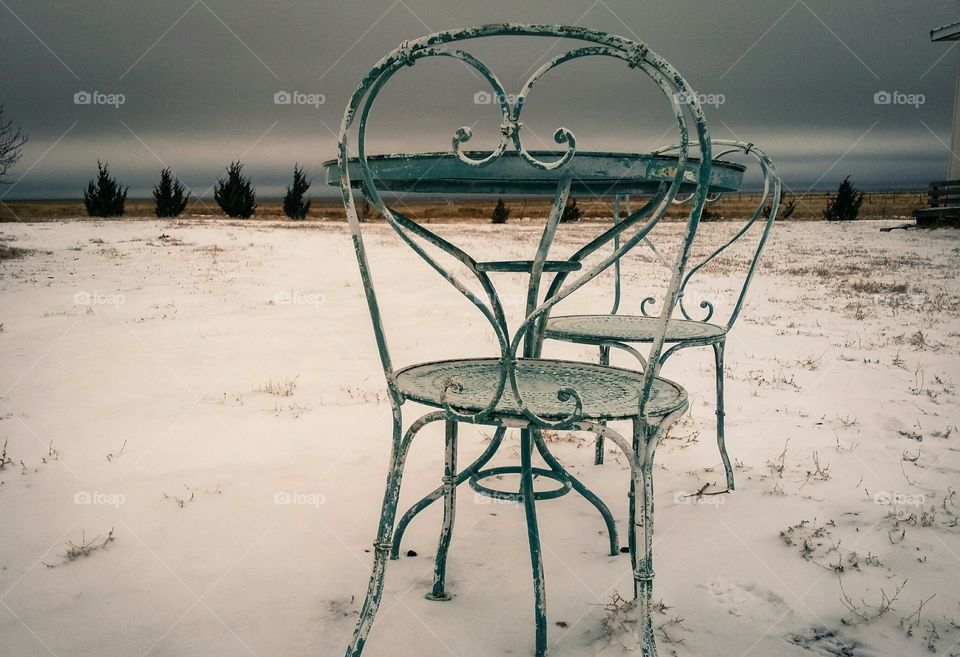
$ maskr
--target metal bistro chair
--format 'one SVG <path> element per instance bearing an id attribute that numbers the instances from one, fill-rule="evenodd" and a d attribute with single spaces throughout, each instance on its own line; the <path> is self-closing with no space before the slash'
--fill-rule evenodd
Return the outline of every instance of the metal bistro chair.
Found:
<path id="1" fill-rule="evenodd" d="M 715 161 L 734 154 L 751 155 L 758 162 L 763 180 L 763 192 L 756 210 L 733 236 L 688 270 L 682 280 L 677 308 L 681 316 L 670 318 L 664 340 L 671 346 L 658 357 L 660 365 L 679 350 L 692 347 L 711 346 L 714 352 L 716 385 L 717 442 L 725 471 L 728 490 L 734 490 L 735 484 L 731 463 L 725 447 L 724 424 L 724 354 L 726 339 L 740 313 L 747 292 L 778 211 L 781 195 L 781 180 L 768 156 L 751 144 L 732 140 L 713 140 L 712 145 L 724 149 L 713 155 Z M 639 315 L 620 314 L 622 283 L 619 261 L 615 269 L 614 303 L 611 312 L 605 315 L 551 316 L 547 323 L 546 337 L 550 339 L 599 346 L 601 364 L 609 365 L 611 348 L 623 350 L 635 356 L 644 368 L 647 361 L 630 344 L 653 343 L 658 337 L 660 318 L 649 313 L 647 307 L 657 301 L 651 296 L 641 302 Z M 691 278 L 736 242 L 748 234 L 756 223 L 760 226 L 758 240 L 736 300 L 725 313 L 726 321 L 713 321 L 715 304 L 707 299 L 698 304 L 706 313 L 702 318 L 694 318 L 687 309 L 684 295 Z M 601 432 L 595 439 L 595 464 L 603 464 L 604 438 Z M 644 238 L 645 243 L 666 267 L 671 263 L 662 259 L 652 242 Z M 615 198 L 614 223 L 619 223 L 621 196 Z M 722 193 L 707 199 L 708 204 L 718 200 Z M 689 198 L 673 200 L 674 204 L 686 202 Z M 671 152 L 669 147 L 659 152 Z"/>
<path id="2" fill-rule="evenodd" d="M 621 448 L 631 465 L 629 540 L 635 592 L 644 621 L 642 628 L 643 655 L 652 657 L 657 651 L 651 624 L 653 500 L 652 464 L 657 442 L 687 408 L 687 395 L 680 386 L 657 376 L 667 323 L 664 319 L 655 331 L 647 360 L 653 365 L 642 372 L 596 364 L 540 358 L 544 324 L 551 308 L 596 277 L 652 231 L 679 193 L 692 195 L 689 214 L 662 303 L 667 317 L 679 298 L 684 268 L 711 180 L 710 141 L 699 104 L 679 105 L 677 96 L 696 98 L 679 72 L 643 43 L 579 27 L 498 24 L 440 32 L 403 44 L 377 63 L 352 95 L 341 123 L 337 171 L 393 414 L 391 453 L 369 585 L 346 656 L 360 656 L 381 600 L 388 557 L 400 542 L 394 531 L 404 461 L 414 438 L 426 424 L 445 422 L 445 463 L 440 488 L 420 501 L 404 518 L 405 522 L 435 499 L 443 498 L 443 515 L 430 600 L 449 600 L 445 582 L 446 560 L 453 529 L 457 486 L 468 479 L 477 492 L 523 503 L 534 583 L 535 653 L 542 657 L 547 647 L 545 588 L 535 502 L 561 496 L 573 488 L 594 504 L 607 520 L 611 554 L 617 554 L 616 531 L 607 507 L 553 457 L 541 434 L 549 428 L 601 432 Z M 609 228 L 566 261 L 547 258 L 567 198 L 587 174 L 577 170 L 576 137 L 566 128 L 557 129 L 554 139 L 566 149 L 545 155 L 525 149 L 520 114 L 531 90 L 542 76 L 565 62 L 584 57 L 604 57 L 624 63 L 653 81 L 670 104 L 681 140 L 673 156 L 643 161 L 660 191 L 658 203 Z M 500 347 L 493 357 L 430 362 L 396 369 L 390 354 L 353 196 L 357 187 L 410 248 L 468 300 L 487 319 Z M 460 147 L 472 137 L 468 127 L 456 131 L 451 153 L 404 156 L 367 156 L 365 146 L 368 113 L 384 84 L 402 70 L 427 57 L 449 57 L 467 64 L 489 83 L 502 113 L 501 140 L 492 152 L 465 151 Z M 477 192 L 485 179 L 513 179 L 526 171 L 533 187 L 550 190 L 554 201 L 532 261 L 480 262 L 459 247 L 398 212 L 381 197 L 381 191 L 425 191 L 418 183 L 430 174 L 424 161 L 445 170 L 444 184 L 472 184 Z M 576 47 L 545 62 L 531 75 L 512 104 L 499 80 L 483 62 L 459 47 L 461 41 L 507 35 L 561 38 L 579 41 Z M 520 324 L 510 329 L 491 272 L 519 272 L 529 275 L 525 313 Z M 496 426 L 492 444 L 476 461 L 458 473 L 456 453 L 459 422 Z M 500 444 L 508 427 L 520 429 L 519 464 L 482 470 Z M 459 262 L 469 273 L 477 293 L 427 251 L 433 246 Z M 505 473 L 520 475 L 518 492 L 496 490 L 480 482 Z M 436 408 L 404 427 L 401 410 L 407 400 Z M 628 439 L 599 423 L 610 420 L 630 420 L 633 433 Z M 587 267 L 583 260 L 618 236 L 618 248 Z M 536 491 L 533 476 L 558 482 L 558 489 Z M 687 160 L 691 132 L 702 158 Z M 546 294 L 540 294 L 544 273 L 555 275 Z M 355 127 L 356 157 L 351 159 L 347 141 Z M 406 172 L 398 180 L 386 174 L 392 165 Z M 534 449 L 549 467 L 533 467 Z M 351 177 L 350 167 L 360 169 L 360 177 Z"/>

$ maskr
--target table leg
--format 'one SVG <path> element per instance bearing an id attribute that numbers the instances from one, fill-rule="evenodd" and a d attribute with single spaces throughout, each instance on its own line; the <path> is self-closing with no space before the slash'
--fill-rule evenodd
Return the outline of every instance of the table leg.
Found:
<path id="1" fill-rule="evenodd" d="M 570 481 L 572 487 L 598 510 L 606 525 L 609 539 L 610 555 L 615 557 L 619 550 L 615 519 L 609 509 L 602 500 L 581 482 L 564 468 L 549 450 L 542 438 L 542 434 L 538 429 L 534 435 L 535 444 L 542 457 L 552 470 L 560 474 Z"/>
<path id="2" fill-rule="evenodd" d="M 605 442 L 603 434 L 597 433 L 595 440 L 595 465 L 602 465 L 604 461 L 604 444 Z M 603 366 L 609 365 L 610 361 L 610 347 L 602 344 L 599 348 L 600 355 L 599 360 L 599 364 Z M 607 421 L 600 420 L 600 424 L 605 426 Z"/>
<path id="3" fill-rule="evenodd" d="M 541 549 L 535 503 L 532 467 L 532 456 L 533 446 L 532 435 L 535 430 L 527 428 L 521 430 L 520 452 L 521 466 L 520 488 L 525 512 L 533 577 L 535 604 L 535 657 L 544 657 L 546 653 L 547 641 L 546 598 Z"/>

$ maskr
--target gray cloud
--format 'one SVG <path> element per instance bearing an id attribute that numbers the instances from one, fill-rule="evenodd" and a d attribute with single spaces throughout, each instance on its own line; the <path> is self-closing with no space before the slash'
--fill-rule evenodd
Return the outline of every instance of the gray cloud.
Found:
<path id="1" fill-rule="evenodd" d="M 262 194 L 278 194 L 295 162 L 301 162 L 319 179 L 319 162 L 334 155 L 336 131 L 347 96 L 373 63 L 401 41 L 448 27 L 499 21 L 552 22 L 584 25 L 642 39 L 676 65 L 701 93 L 722 95 L 724 102 L 707 110 L 713 135 L 753 140 L 772 154 L 791 188 L 832 187 L 848 173 L 864 186 L 915 187 L 944 176 L 959 48 L 929 42 L 929 29 L 960 18 L 960 6 L 952 2 L 794 0 L 733 2 L 519 2 L 499 0 L 470 4 L 436 0 L 331 2 L 230 0 L 102 0 L 78 4 L 7 0 L 0 6 L 0 59 L 4 67 L 2 103 L 32 138 L 12 178 L 24 177 L 6 197 L 77 196 L 100 158 L 139 195 L 146 195 L 161 165 L 168 164 L 200 195 L 211 186 L 230 160 L 243 157 Z M 568 74 L 546 79 L 525 110 L 530 133 L 547 141 L 558 124 L 573 128 L 584 148 L 647 148 L 667 142 L 665 106 L 628 69 L 600 62 L 571 63 Z M 384 150 L 446 148 L 455 127 L 477 123 L 477 144 L 497 133 L 496 111 L 472 102 L 480 83 L 459 64 L 433 62 L 411 68 L 386 91 L 372 130 L 375 147 Z M 553 41 L 508 39 L 498 46 L 480 42 L 472 50 L 489 62 L 509 87 L 519 88 L 529 67 L 541 59 Z M 924 94 L 920 107 L 874 104 L 874 95 L 882 91 Z M 77 91 L 124 94 L 121 106 L 74 104 Z M 274 104 L 276 91 L 323 94 L 320 106 Z"/>

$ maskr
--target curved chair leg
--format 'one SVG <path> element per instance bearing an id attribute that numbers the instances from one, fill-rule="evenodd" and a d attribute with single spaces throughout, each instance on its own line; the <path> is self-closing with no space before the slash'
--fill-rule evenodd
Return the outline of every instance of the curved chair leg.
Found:
<path id="1" fill-rule="evenodd" d="M 534 430 L 521 428 L 521 443 L 520 447 L 521 467 L 520 488 L 525 512 L 533 577 L 535 604 L 535 657 L 545 657 L 547 644 L 546 598 L 540 541 L 535 503 L 532 467 L 532 451 L 533 447 L 532 434 Z"/>
<path id="2" fill-rule="evenodd" d="M 643 541 L 643 555 L 637 555 L 637 566 L 634 571 L 634 577 L 637 597 L 642 608 L 643 622 L 643 657 L 656 657 L 656 644 L 652 624 L 653 602 L 653 583 L 654 573 L 652 559 L 653 516 L 653 480 L 652 463 L 644 462 L 639 470 L 640 480 L 637 485 L 642 486 L 643 494 L 642 513 L 641 520 Z"/>
<path id="3" fill-rule="evenodd" d="M 635 526 L 636 512 L 636 500 L 637 490 L 635 477 L 631 476 L 628 494 L 628 550 L 630 555 L 632 572 L 636 572 L 637 566 L 637 551 Z M 637 592 L 634 586 L 635 597 Z"/>
<path id="4" fill-rule="evenodd" d="M 595 465 L 602 465 L 604 461 L 604 437 L 602 433 L 597 433 L 595 440 Z M 602 344 L 599 348 L 600 355 L 599 360 L 599 364 L 603 366 L 609 365 L 610 359 L 610 347 Z M 606 426 L 606 421 L 601 421 L 600 424 Z"/>
<path id="5" fill-rule="evenodd" d="M 652 601 L 654 572 L 652 560 L 654 503 L 653 496 L 653 473 L 652 469 L 653 451 L 651 441 L 656 441 L 658 428 L 648 425 L 639 420 L 634 422 L 634 438 L 635 462 L 632 469 L 630 516 L 631 532 L 631 551 L 634 581 L 634 595 L 638 605 L 640 614 L 641 648 L 643 657 L 656 657 L 656 645 L 652 622 Z M 640 510 L 640 518 L 636 517 L 636 510 Z M 642 500 L 636 500 L 637 495 L 641 496 Z"/>
<path id="6" fill-rule="evenodd" d="M 443 496 L 446 487 L 442 484 L 414 504 L 401 518 L 396 527 L 390 555 L 390 559 L 397 560 L 403 536 L 407 527 L 414 517 Z M 483 467 L 497 451 L 504 437 L 506 429 L 505 427 L 498 427 L 488 446 L 484 451 L 475 461 L 462 471 L 457 474 L 455 480 L 455 488 L 471 477 L 475 471 Z"/>
<path id="7" fill-rule="evenodd" d="M 533 439 L 539 453 L 552 470 L 561 473 L 570 481 L 572 488 L 576 491 L 596 508 L 601 515 L 606 525 L 609 539 L 610 555 L 615 557 L 619 552 L 618 540 L 615 519 L 606 504 L 595 494 L 561 465 L 549 450 L 543 441 L 541 432 L 536 429 Z M 598 438 L 602 439 L 602 433 L 597 433 Z"/>
<path id="8" fill-rule="evenodd" d="M 724 353 L 725 341 L 713 344 L 715 359 L 716 389 L 717 398 L 716 405 L 717 427 L 717 442 L 726 476 L 728 490 L 734 491 L 734 476 L 730 460 L 725 447 L 724 424 Z"/>
<path id="9" fill-rule="evenodd" d="M 385 569 L 388 555 L 392 542 L 391 538 L 398 501 L 405 457 L 412 435 L 405 436 L 403 441 L 400 440 L 400 417 L 397 411 L 395 418 L 394 437 L 379 526 L 374 546 L 374 561 L 369 584 L 352 639 L 345 653 L 345 657 L 360 657 L 380 603 L 384 585 Z"/>
<path id="10" fill-rule="evenodd" d="M 435 565 L 434 583 L 431 593 L 427 594 L 427 599 L 435 601 L 447 601 L 451 599 L 445 588 L 445 579 L 447 555 L 452 535 L 455 514 L 456 498 L 456 467 L 457 435 L 458 423 L 447 419 L 445 434 L 445 463 L 443 479 L 443 493 L 444 499 L 443 522 L 439 539 Z"/>

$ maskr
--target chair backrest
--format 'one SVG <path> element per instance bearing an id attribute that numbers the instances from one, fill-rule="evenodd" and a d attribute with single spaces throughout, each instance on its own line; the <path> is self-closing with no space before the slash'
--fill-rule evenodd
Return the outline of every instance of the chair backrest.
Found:
<path id="1" fill-rule="evenodd" d="M 678 300 L 690 248 L 705 200 L 711 173 L 711 148 L 706 123 L 695 93 L 676 69 L 643 43 L 585 28 L 547 25 L 494 24 L 440 32 L 407 42 L 383 57 L 363 79 L 349 101 L 341 123 L 338 158 L 341 190 L 391 401 L 396 413 L 403 400 L 394 383 L 394 371 L 356 209 L 353 187 L 357 187 L 413 251 L 471 302 L 485 316 L 497 339 L 501 369 L 500 384 L 483 410 L 469 415 L 447 405 L 445 409 L 451 418 L 479 422 L 494 412 L 503 395 L 510 394 L 528 421 L 542 427 L 568 427 L 581 420 L 582 403 L 577 391 L 567 388 L 558 391 L 558 399 L 571 402 L 571 413 L 562 422 L 550 422 L 535 415 L 525 403 L 517 380 L 516 358 L 538 356 L 549 310 L 615 263 L 646 236 L 662 218 L 681 189 L 691 197 L 690 209 L 662 307 L 672 310 Z M 513 330 L 508 326 L 502 302 L 489 275 L 489 268 L 462 249 L 389 206 L 378 189 L 384 181 L 375 172 L 376 159 L 366 153 L 365 139 L 369 112 L 385 83 L 408 66 L 428 57 L 451 57 L 464 63 L 488 82 L 501 112 L 501 141 L 490 153 L 466 152 L 461 146 L 473 136 L 470 128 L 459 128 L 453 136 L 450 160 L 464 171 L 491 166 L 509 155 L 529 166 L 531 174 L 556 171 L 556 186 L 552 206 L 533 259 L 529 264 L 530 279 L 523 319 Z M 572 163 L 577 151 L 576 137 L 568 128 L 557 128 L 553 139 L 566 150 L 545 157 L 524 147 L 521 113 L 528 96 L 539 79 L 562 63 L 586 57 L 603 57 L 619 60 L 654 82 L 670 105 L 680 140 L 670 153 L 676 158 L 675 169 L 660 185 L 653 202 L 581 247 L 569 260 L 578 265 L 616 237 L 616 250 L 576 272 L 560 271 L 542 296 L 541 281 L 555 234 L 573 182 Z M 484 62 L 461 48 L 461 41 L 506 36 L 546 37 L 573 40 L 581 43 L 543 63 L 529 78 L 515 97 L 508 95 L 496 75 Z M 665 318 L 652 347 L 638 413 L 643 415 L 657 371 L 666 327 Z M 482 292 L 478 293 L 428 252 L 428 245 L 440 249 L 464 266 Z M 356 128 L 356 158 L 350 158 L 350 133 Z M 687 159 L 691 145 L 700 152 L 700 160 Z M 361 177 L 351 177 L 350 166 L 360 167 Z"/>
<path id="2" fill-rule="evenodd" d="M 677 314 L 685 319 L 720 324 L 729 332 L 738 318 L 767 240 L 779 211 L 782 188 L 780 177 L 768 156 L 752 144 L 734 140 L 715 140 L 711 141 L 714 148 L 713 159 L 717 161 L 732 155 L 751 156 L 758 163 L 763 182 L 763 187 L 755 209 L 733 235 L 710 250 L 708 254 L 691 266 L 683 276 L 679 300 L 672 314 Z M 755 239 L 755 247 L 744 260 L 745 267 L 742 282 L 735 286 L 733 295 L 721 301 L 717 299 L 699 299 L 698 305 L 701 311 L 691 310 L 689 283 L 700 272 L 735 244 L 749 237 Z M 653 296 L 642 299 L 639 310 L 643 316 L 659 316 L 657 299 Z M 650 241 L 645 242 L 662 264 L 669 266 Z M 707 206 L 719 200 L 722 194 L 706 199 Z M 687 198 L 673 200 L 673 204 L 681 204 L 691 201 Z M 657 152 L 670 153 L 674 147 L 669 147 Z M 702 232 L 697 240 L 704 240 Z M 615 221 L 620 214 L 615 210 Z M 613 314 L 619 310 L 615 304 Z"/>

